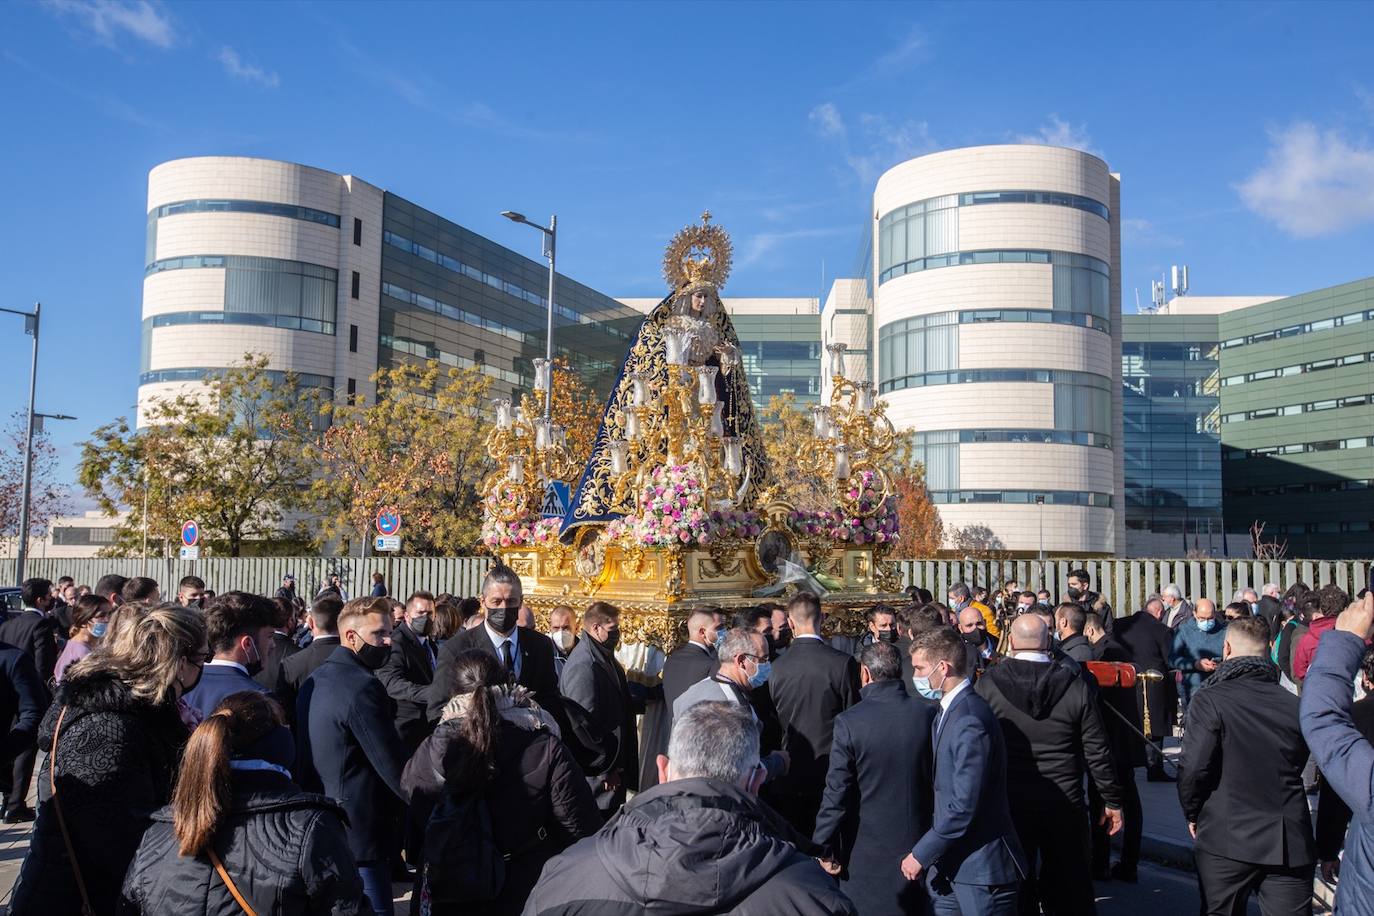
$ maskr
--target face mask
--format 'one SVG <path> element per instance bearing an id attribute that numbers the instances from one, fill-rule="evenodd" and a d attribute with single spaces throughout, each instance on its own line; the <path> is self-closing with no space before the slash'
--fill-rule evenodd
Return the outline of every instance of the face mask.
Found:
<path id="1" fill-rule="evenodd" d="M 250 677 L 254 677 L 263 670 L 263 664 L 255 640 L 250 640 L 250 657 L 245 666 L 247 672 Z"/>
<path id="2" fill-rule="evenodd" d="M 964 641 L 970 645 L 976 647 L 982 647 L 984 640 L 984 636 L 981 630 L 975 629 L 973 631 L 961 634 Z"/>
<path id="3" fill-rule="evenodd" d="M 1083 588 L 1069 587 L 1067 591 L 1068 596 L 1075 601 L 1082 598 L 1085 593 Z"/>
<path id="4" fill-rule="evenodd" d="M 388 646 L 371 644 L 363 641 L 356 651 L 356 656 L 361 664 L 370 670 L 377 670 L 383 666 L 389 658 L 390 650 Z"/>
<path id="5" fill-rule="evenodd" d="M 93 624 L 91 628 L 91 635 L 96 638 L 102 638 L 105 634 L 108 628 L 108 621 L 100 621 Z"/>
<path id="6" fill-rule="evenodd" d="M 1249 605 L 1253 614 L 1258 615 L 1259 607 L 1259 602 L 1253 602 Z"/>
<path id="7" fill-rule="evenodd" d="M 768 680 L 771 670 L 771 662 L 764 661 L 757 664 L 757 670 L 749 679 L 749 683 L 751 687 L 756 689 L 763 686 Z"/>
<path id="8" fill-rule="evenodd" d="M 183 697 L 193 691 L 200 682 L 203 675 L 203 665 L 196 665 L 195 668 L 196 673 L 193 681 L 189 685 L 182 683 L 182 695 Z"/>
<path id="9" fill-rule="evenodd" d="M 919 694 L 927 699 L 939 701 L 943 696 L 943 692 L 938 688 L 931 685 L 930 678 L 916 675 L 913 675 L 913 685 Z M 944 681 L 942 677 L 942 686 Z"/>
<path id="10" fill-rule="evenodd" d="M 569 651 L 573 645 L 573 634 L 567 630 L 560 630 L 550 634 L 550 638 L 558 649 L 564 652 Z"/>
<path id="11" fill-rule="evenodd" d="M 792 635 L 790 627 L 783 627 L 777 629 L 774 641 L 775 648 L 779 650 L 787 647 L 790 643 L 792 639 Z"/>
<path id="12" fill-rule="evenodd" d="M 427 629 L 429 619 L 428 615 L 418 615 L 411 619 L 409 624 L 411 631 L 418 635 L 424 635 Z"/>
<path id="13" fill-rule="evenodd" d="M 1063 637 L 1060 632 L 1056 631 L 1052 635 L 1053 642 L 1057 644 L 1063 642 Z"/>
<path id="14" fill-rule="evenodd" d="M 723 628 L 717 630 L 716 638 L 714 643 L 714 647 L 718 652 L 725 639 L 727 631 Z"/>
<path id="15" fill-rule="evenodd" d="M 896 642 L 897 638 L 897 634 L 895 630 L 887 630 L 878 632 L 878 640 L 885 643 L 891 644 Z"/>
<path id="16" fill-rule="evenodd" d="M 1199 630 L 1205 633 L 1211 633 L 1216 627 L 1216 619 L 1205 619 L 1195 618 L 1195 621 Z"/>
<path id="17" fill-rule="evenodd" d="M 608 631 L 605 639 L 599 642 L 607 651 L 614 652 L 618 646 L 620 641 L 620 632 L 618 628 L 613 628 Z"/>
<path id="18" fill-rule="evenodd" d="M 498 608 L 486 608 L 486 623 L 496 632 L 505 635 L 515 628 L 518 618 L 518 607 L 513 606 Z"/>
<path id="19" fill-rule="evenodd" d="M 1035 605 L 1032 604 L 1018 604 L 1017 609 L 1017 614 L 1022 614 L 1029 613 Z"/>

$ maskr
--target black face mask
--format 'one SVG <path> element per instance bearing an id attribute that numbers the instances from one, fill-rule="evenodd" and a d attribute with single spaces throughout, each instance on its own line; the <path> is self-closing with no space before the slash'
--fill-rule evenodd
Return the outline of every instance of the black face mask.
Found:
<path id="1" fill-rule="evenodd" d="M 618 627 L 609 630 L 605 639 L 597 641 L 600 646 L 609 652 L 614 652 L 618 646 L 620 641 L 620 632 Z"/>
<path id="2" fill-rule="evenodd" d="M 781 627 L 776 630 L 773 642 L 773 649 L 780 650 L 787 647 L 792 640 L 792 632 L 790 627 Z"/>
<path id="3" fill-rule="evenodd" d="M 878 632 L 878 640 L 884 643 L 891 644 L 897 642 L 897 632 L 894 630 L 886 630 Z"/>
<path id="4" fill-rule="evenodd" d="M 355 653 L 359 661 L 364 667 L 374 671 L 379 669 L 388 661 L 390 654 L 389 647 L 382 645 L 376 645 L 364 642 Z"/>
<path id="5" fill-rule="evenodd" d="M 983 631 L 975 628 L 973 631 L 961 634 L 965 642 L 975 647 L 981 647 L 985 640 L 985 635 Z"/>
<path id="6" fill-rule="evenodd" d="M 499 608 L 486 608 L 486 621 L 494 631 L 504 635 L 515 628 L 518 618 L 519 607 L 513 606 L 508 606 Z"/>
<path id="7" fill-rule="evenodd" d="M 189 685 L 183 685 L 183 689 L 182 696 L 184 697 L 196 688 L 200 682 L 203 676 L 203 664 L 196 668 L 196 673 L 195 680 Z"/>
<path id="8" fill-rule="evenodd" d="M 256 657 L 245 664 L 246 671 L 250 677 L 256 677 L 263 669 L 263 662 L 255 641 L 253 644 L 253 652 Z"/>
<path id="9" fill-rule="evenodd" d="M 1079 588 L 1069 587 L 1067 591 L 1068 596 L 1075 601 L 1080 599 L 1084 596 L 1085 592 L 1083 589 Z"/>

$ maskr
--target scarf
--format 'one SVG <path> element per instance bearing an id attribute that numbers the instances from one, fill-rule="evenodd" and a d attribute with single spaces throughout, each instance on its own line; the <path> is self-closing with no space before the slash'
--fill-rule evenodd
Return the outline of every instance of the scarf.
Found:
<path id="1" fill-rule="evenodd" d="M 1224 661 L 1203 683 L 1200 687 L 1205 688 L 1215 684 L 1235 679 L 1251 677 L 1273 683 L 1278 683 L 1279 670 L 1273 662 L 1262 656 L 1240 656 Z"/>
<path id="2" fill-rule="evenodd" d="M 498 713 L 502 719 L 522 729 L 529 731 L 545 729 L 561 739 L 560 730 L 552 716 L 535 702 L 530 691 L 521 686 L 508 686 L 503 685 L 486 688 L 491 692 Z M 441 721 L 461 720 L 471 707 L 473 693 L 454 695 L 442 710 Z"/>

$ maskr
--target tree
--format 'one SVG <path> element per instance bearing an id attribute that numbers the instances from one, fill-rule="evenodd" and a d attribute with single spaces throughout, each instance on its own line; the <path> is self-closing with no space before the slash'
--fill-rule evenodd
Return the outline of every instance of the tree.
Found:
<path id="1" fill-rule="evenodd" d="M 804 450 L 812 447 L 813 421 L 808 409 L 798 406 L 795 395 L 789 392 L 770 397 L 768 404 L 760 413 L 760 421 L 763 426 L 762 436 L 770 470 L 769 484 L 777 488 L 777 496 L 799 510 L 808 512 L 825 511 L 833 508 L 835 501 L 830 481 L 818 475 L 800 473 L 795 457 Z"/>
<path id="2" fill-rule="evenodd" d="M 943 523 L 925 485 L 923 469 L 918 467 L 915 471 L 898 475 L 893 481 L 896 492 L 899 529 L 899 537 L 892 554 L 901 558 L 923 558 L 935 556 L 943 541 Z"/>
<path id="3" fill-rule="evenodd" d="M 321 465 L 311 495 L 327 536 L 368 539 L 377 512 L 384 507 L 395 507 L 403 516 L 406 553 L 466 554 L 477 547 L 481 522 L 480 483 L 490 468 L 484 445 L 491 424 L 489 405 L 491 378 L 478 367 L 446 369 L 433 360 L 424 365 L 406 364 L 374 373 L 378 395 L 375 403 L 336 406 L 333 410 L 333 423 L 323 437 L 320 452 Z"/>
<path id="4" fill-rule="evenodd" d="M 951 549 L 958 555 L 975 559 L 988 560 L 1005 559 L 1008 553 L 1004 542 L 992 529 L 983 524 L 971 524 L 949 530 L 947 536 Z"/>
<path id="5" fill-rule="evenodd" d="M 558 360 L 553 375 L 552 417 L 567 428 L 567 448 L 572 460 L 579 469 L 585 466 L 590 458 L 602 416 L 604 404 L 582 380 L 578 374 L 570 369 L 565 361 Z M 570 485 L 575 486 L 577 481 L 571 481 Z"/>
<path id="6" fill-rule="evenodd" d="M 30 495 L 29 538 L 42 536 L 48 529 L 53 519 L 70 511 L 70 489 L 57 481 L 57 453 L 46 430 L 37 430 L 33 439 Z M 27 412 L 15 412 L 0 437 L 0 521 L 0 540 L 18 540 L 20 526 L 24 451 L 27 434 Z"/>
<path id="7" fill-rule="evenodd" d="M 1259 560 L 1282 560 L 1287 556 L 1288 541 L 1264 540 L 1262 535 L 1267 524 L 1255 519 L 1250 529 L 1254 557 Z"/>
<path id="8" fill-rule="evenodd" d="M 83 443 L 77 479 L 106 513 L 129 512 L 107 554 L 131 554 L 141 543 L 146 502 L 149 538 L 171 541 L 185 519 L 196 519 L 207 542 L 221 541 L 230 556 L 239 556 L 247 540 L 281 537 L 282 518 L 302 505 L 311 476 L 321 401 L 318 390 L 301 386 L 295 374 L 271 372 L 267 356 L 249 353 L 240 364 L 208 379 L 204 387 L 150 404 L 144 428 L 134 429 L 124 417 L 95 430 L 90 441 Z"/>

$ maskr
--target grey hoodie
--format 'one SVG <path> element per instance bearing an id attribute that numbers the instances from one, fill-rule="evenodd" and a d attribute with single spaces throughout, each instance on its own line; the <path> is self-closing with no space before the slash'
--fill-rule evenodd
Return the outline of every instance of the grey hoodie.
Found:
<path id="1" fill-rule="evenodd" d="M 548 862 L 524 909 L 524 916 L 555 914 L 652 914 L 657 915 L 718 913 L 765 916 L 856 913 L 852 904 L 814 860 L 783 839 L 785 824 L 765 803 L 735 787 L 711 779 L 689 778 L 662 784 L 637 795 L 595 836 L 586 838 Z"/>

